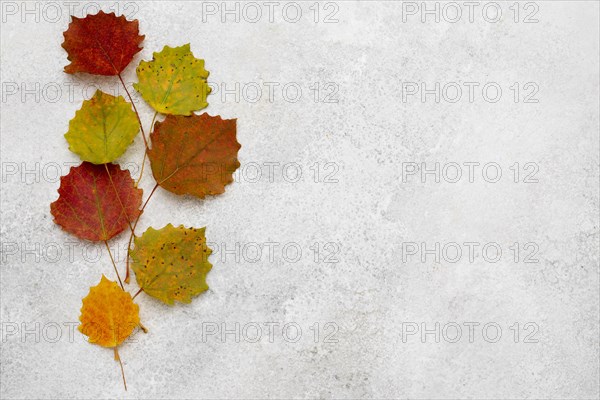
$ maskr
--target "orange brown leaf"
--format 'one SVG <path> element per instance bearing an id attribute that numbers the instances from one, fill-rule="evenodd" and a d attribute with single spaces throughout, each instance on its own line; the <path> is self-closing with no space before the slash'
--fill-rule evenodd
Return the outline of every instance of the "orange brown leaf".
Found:
<path id="1" fill-rule="evenodd" d="M 232 173 L 240 166 L 237 155 L 241 146 L 236 140 L 236 119 L 225 120 L 218 116 L 213 117 L 205 113 L 201 115 L 183 116 L 168 115 L 164 121 L 156 123 L 154 130 L 151 134 L 152 148 L 148 153 L 154 177 L 159 185 L 165 189 L 177 194 L 189 194 L 202 198 L 208 195 L 216 195 L 224 192 L 225 186 L 233 181 Z"/>
<path id="2" fill-rule="evenodd" d="M 64 40 L 62 47 L 68 52 L 68 60 L 72 62 L 65 67 L 65 72 L 72 74 L 80 72 L 107 76 L 120 74 L 132 60 L 135 54 L 143 48 L 139 47 L 145 36 L 139 35 L 138 20 L 129 21 L 123 16 L 118 17 L 113 13 L 105 13 L 101 11 L 94 15 L 88 15 L 83 18 L 72 17 L 72 21 L 69 25 L 68 30 L 64 32 Z"/>
<path id="3" fill-rule="evenodd" d="M 142 196 L 142 190 L 134 187 L 134 183 L 128 170 L 121 170 L 119 166 L 114 164 L 95 165 L 87 161 L 76 167 L 72 167 L 68 175 L 62 177 L 59 191 L 59 198 L 51 204 L 51 212 L 54 217 L 55 222 L 65 230 L 83 239 L 94 241 L 103 241 L 108 240 L 124 230 L 140 213 L 140 207 Z"/>

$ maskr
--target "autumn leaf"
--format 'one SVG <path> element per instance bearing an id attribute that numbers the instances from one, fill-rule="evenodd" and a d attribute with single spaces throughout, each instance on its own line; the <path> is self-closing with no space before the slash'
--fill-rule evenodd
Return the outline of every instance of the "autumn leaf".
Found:
<path id="1" fill-rule="evenodd" d="M 216 195 L 224 192 L 224 186 L 233 181 L 232 173 L 241 165 L 237 159 L 237 153 L 241 146 L 236 139 L 236 119 L 224 120 L 220 116 L 212 117 L 205 113 L 201 115 L 183 116 L 167 116 L 163 122 L 157 122 L 154 130 L 151 134 L 152 148 L 148 153 L 154 177 L 159 185 L 165 189 L 177 194 L 189 194 L 202 198 L 208 195 Z"/>
<path id="2" fill-rule="evenodd" d="M 186 228 L 182 225 L 178 227 L 169 224 L 163 228 L 158 230 L 150 228 L 140 237 L 135 237 L 135 246 L 131 253 L 132 265 L 139 286 L 147 294 L 171 305 L 176 301 L 189 303 L 193 297 L 207 290 L 208 286 L 205 279 L 212 266 L 207 260 L 212 251 L 206 244 L 205 229 Z"/>
<path id="3" fill-rule="evenodd" d="M 68 60 L 72 62 L 64 68 L 65 72 L 71 74 L 82 72 L 99 75 L 119 75 L 132 60 L 135 54 L 143 48 L 139 47 L 145 36 L 139 35 L 138 20 L 129 21 L 123 16 L 118 17 L 113 13 L 105 13 L 101 11 L 94 15 L 88 15 L 83 18 L 72 17 L 72 21 L 69 25 L 68 30 L 64 32 L 64 40 L 62 47 L 68 52 Z"/>
<path id="4" fill-rule="evenodd" d="M 116 347 L 126 339 L 140 323 L 139 316 L 139 306 L 133 302 L 131 295 L 123 290 L 117 283 L 109 280 L 103 275 L 99 284 L 91 288 L 88 294 L 83 300 L 83 305 L 81 309 L 79 331 L 88 337 L 90 343 L 94 343 L 104 347 Z"/>
<path id="5" fill-rule="evenodd" d="M 95 165 L 84 161 L 81 165 L 71 168 L 69 174 L 61 178 L 61 184 L 58 190 L 59 198 L 51 204 L 51 212 L 54 217 L 55 222 L 68 232 L 74 234 L 80 238 L 95 241 L 106 241 L 123 231 L 140 213 L 139 209 L 142 197 L 142 190 L 134 187 L 134 183 L 128 170 L 121 170 L 119 166 L 115 164 Z"/>
<path id="6" fill-rule="evenodd" d="M 92 98 L 83 102 L 82 107 L 76 112 L 75 117 L 69 122 L 69 131 L 64 135 L 70 146 L 70 150 L 79 155 L 82 160 L 91 162 L 95 164 L 105 164 L 113 161 L 122 155 L 138 133 L 139 127 L 138 121 L 135 113 L 132 109 L 130 103 L 126 102 L 122 96 L 115 97 L 97 90 Z"/>
<path id="7" fill-rule="evenodd" d="M 209 72 L 204 69 L 204 60 L 195 58 L 190 49 L 190 43 L 179 47 L 172 48 L 166 45 L 160 53 L 154 52 L 152 62 L 141 61 L 136 70 L 138 75 L 139 83 L 133 83 L 134 87 L 151 106 L 157 111 L 164 114 L 189 115 L 195 110 L 199 110 L 208 106 L 207 97 L 211 90 L 207 83 Z"/>

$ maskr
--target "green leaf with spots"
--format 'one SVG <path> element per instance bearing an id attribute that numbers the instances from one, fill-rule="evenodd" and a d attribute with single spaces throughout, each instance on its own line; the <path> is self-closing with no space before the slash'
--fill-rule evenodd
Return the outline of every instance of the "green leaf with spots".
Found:
<path id="1" fill-rule="evenodd" d="M 205 228 L 185 228 L 182 224 L 178 227 L 168 224 L 164 228 L 157 230 L 150 228 L 140 237 L 135 237 L 135 247 L 131 252 L 132 266 L 139 286 L 147 294 L 171 305 L 176 301 L 190 303 L 192 298 L 207 290 L 206 276 L 213 266 L 208 261 L 208 257 L 213 251 L 206 245 Z"/>
<path id="2" fill-rule="evenodd" d="M 133 141 L 139 130 L 139 124 L 135 113 L 132 109 L 131 104 L 125 101 L 122 96 L 115 97 L 97 90 L 91 99 L 84 101 L 82 107 L 76 112 L 75 117 L 69 122 L 69 131 L 64 135 L 69 144 L 69 148 L 83 160 L 96 164 L 104 164 L 112 162 L 122 155 Z"/>
<path id="3" fill-rule="evenodd" d="M 172 48 L 166 45 L 160 53 L 154 52 L 152 61 L 141 61 L 136 71 L 140 83 L 134 83 L 134 87 L 142 96 L 156 111 L 164 114 L 183 115 L 191 115 L 193 111 L 202 109 L 208 106 L 207 97 L 211 90 L 207 83 L 209 72 L 204 69 L 204 60 L 195 58 L 190 49 L 190 43 L 179 47 Z"/>

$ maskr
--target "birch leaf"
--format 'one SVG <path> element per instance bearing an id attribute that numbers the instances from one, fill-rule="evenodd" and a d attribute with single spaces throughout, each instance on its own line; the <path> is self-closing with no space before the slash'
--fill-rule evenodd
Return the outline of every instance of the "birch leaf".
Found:
<path id="1" fill-rule="evenodd" d="M 64 68 L 65 72 L 72 74 L 82 72 L 106 76 L 119 75 L 133 59 L 134 55 L 142 49 L 139 45 L 143 40 L 145 36 L 139 35 L 138 20 L 129 21 L 123 16 L 118 17 L 113 13 L 106 13 L 100 11 L 96 14 L 87 16 L 83 18 L 72 17 L 72 21 L 64 35 L 64 40 L 62 47 L 68 52 L 68 59 L 71 63 Z"/>
<path id="2" fill-rule="evenodd" d="M 80 238 L 95 241 L 106 241 L 123 231 L 140 213 L 140 208 L 142 197 L 142 190 L 134 187 L 134 183 L 128 170 L 121 170 L 119 166 L 115 164 L 96 165 L 85 162 L 78 166 L 71 168 L 69 174 L 62 177 L 59 191 L 59 198 L 51 204 L 51 211 L 55 222 L 68 232 Z"/>
<path id="3" fill-rule="evenodd" d="M 190 44 L 172 48 L 166 45 L 161 52 L 154 52 L 152 61 L 141 61 L 136 70 L 139 82 L 132 85 L 139 92 L 147 103 L 157 111 L 163 114 L 190 115 L 193 111 L 202 109 L 208 106 L 207 97 L 211 90 L 207 83 L 209 72 L 204 69 L 204 60 L 195 58 L 190 49 Z"/>
<path id="4" fill-rule="evenodd" d="M 88 337 L 90 343 L 94 343 L 104 347 L 116 347 L 126 339 L 140 323 L 138 305 L 134 303 L 130 294 L 122 290 L 116 282 L 110 281 L 103 275 L 99 284 L 91 288 L 87 296 L 82 300 L 83 304 L 81 310 L 79 331 Z"/>
<path id="5" fill-rule="evenodd" d="M 225 186 L 233 181 L 233 173 L 240 165 L 236 155 L 241 146 L 236 140 L 236 119 L 224 120 L 220 116 L 213 117 L 205 114 L 186 117 L 169 115 L 164 121 L 156 123 L 154 130 L 151 134 L 152 148 L 148 153 L 154 178 L 161 187 L 176 194 L 189 194 L 202 198 L 208 195 L 216 195 L 225 192 Z"/>
<path id="6" fill-rule="evenodd" d="M 193 297 L 207 290 L 206 276 L 213 266 L 207 260 L 212 251 L 206 244 L 205 229 L 186 228 L 182 225 L 178 227 L 169 224 L 158 230 L 150 228 L 140 237 L 135 237 L 135 246 L 130 254 L 132 259 L 132 267 L 135 273 L 137 282 L 141 289 L 147 294 L 171 305 L 176 301 L 190 303 Z"/>
<path id="7" fill-rule="evenodd" d="M 138 121 L 130 103 L 126 102 L 122 96 L 115 97 L 97 90 L 92 98 L 83 102 L 82 107 L 76 112 L 75 117 L 69 122 L 69 131 L 65 134 L 70 150 L 79 155 L 82 160 L 97 164 L 103 164 L 112 162 L 122 155 L 133 141 L 139 130 Z"/>

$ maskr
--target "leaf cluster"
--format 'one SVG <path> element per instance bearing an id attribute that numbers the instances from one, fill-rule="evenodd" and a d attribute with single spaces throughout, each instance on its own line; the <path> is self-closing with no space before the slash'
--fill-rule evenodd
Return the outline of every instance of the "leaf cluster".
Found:
<path id="1" fill-rule="evenodd" d="M 139 22 L 101 11 L 83 18 L 73 18 L 64 34 L 63 46 L 70 62 L 64 69 L 68 74 L 85 73 L 94 75 L 117 76 L 126 91 L 129 101 L 121 96 L 116 97 L 98 90 L 91 99 L 84 102 L 71 120 L 65 137 L 72 152 L 78 155 L 83 162 L 61 178 L 58 198 L 50 207 L 55 222 L 68 232 L 84 240 L 105 242 L 118 281 L 110 281 L 102 274 L 99 285 L 91 287 L 82 304 L 79 330 L 89 338 L 89 342 L 114 349 L 116 359 L 121 362 L 116 348 L 139 327 L 146 331 L 139 318 L 139 307 L 133 300 L 142 292 L 169 305 L 176 302 L 189 303 L 194 297 L 207 290 L 206 276 L 212 267 L 208 259 L 212 251 L 206 244 L 205 227 L 200 228 L 168 225 L 160 229 L 148 228 L 140 237 L 135 234 L 136 226 L 153 193 L 160 188 L 179 195 L 191 195 L 199 198 L 224 193 L 226 185 L 233 181 L 232 174 L 240 166 L 237 157 L 240 146 L 236 137 L 236 120 L 194 113 L 207 107 L 207 98 L 210 92 L 204 60 L 194 57 L 189 44 L 177 47 L 166 46 L 149 61 L 141 61 L 136 69 L 138 81 L 133 86 L 155 112 L 147 138 L 139 114 L 123 80 L 121 74 L 141 49 L 144 36 L 139 34 Z M 122 169 L 117 162 L 135 140 L 139 131 L 144 142 L 143 166 L 147 157 L 156 183 L 143 203 L 143 190 L 138 187 L 143 169 L 136 183 L 128 170 Z M 130 232 L 124 284 L 129 282 L 130 259 L 139 289 L 133 296 L 126 290 L 107 242 L 125 231 Z"/>

